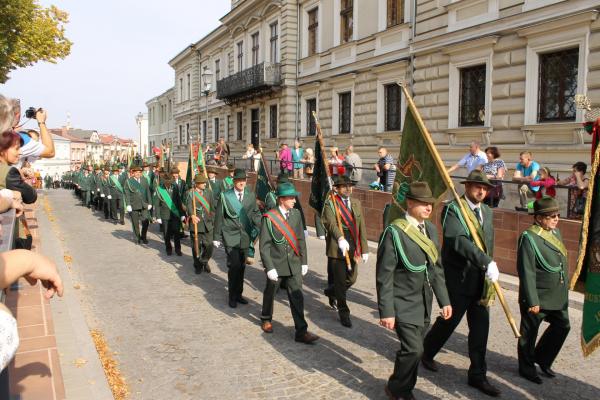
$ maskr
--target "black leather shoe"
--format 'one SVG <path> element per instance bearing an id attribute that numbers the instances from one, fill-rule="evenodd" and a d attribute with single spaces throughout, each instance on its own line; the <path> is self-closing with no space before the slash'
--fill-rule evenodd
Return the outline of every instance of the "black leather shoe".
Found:
<path id="1" fill-rule="evenodd" d="M 302 336 L 294 338 L 296 342 L 298 342 L 306 344 L 311 344 L 320 338 L 316 335 L 309 332 L 305 332 Z"/>
<path id="2" fill-rule="evenodd" d="M 237 306 L 237 302 L 234 300 L 230 299 L 229 302 L 229 307 L 232 308 L 236 308 Z"/>
<path id="3" fill-rule="evenodd" d="M 207 273 L 211 273 L 211 270 L 208 264 L 204 264 L 203 267 L 204 271 Z"/>
<path id="4" fill-rule="evenodd" d="M 412 393 L 407 394 L 409 395 L 403 396 L 394 396 L 389 389 L 388 385 L 386 384 L 384 389 L 386 394 L 390 400 L 416 400 L 416 399 Z"/>
<path id="5" fill-rule="evenodd" d="M 480 381 L 469 381 L 468 384 L 473 387 L 485 394 L 492 397 L 497 397 L 501 394 L 500 390 L 495 387 L 491 385 L 487 379 L 484 379 Z"/>
<path id="6" fill-rule="evenodd" d="M 544 374 L 546 376 L 550 378 L 552 378 L 556 377 L 556 373 L 549 367 L 539 365 L 541 370 Z"/>
<path id="7" fill-rule="evenodd" d="M 340 316 L 340 320 L 341 324 L 345 327 L 351 328 L 352 327 L 352 323 L 349 316 L 343 316 L 345 317 Z"/>
<path id="8" fill-rule="evenodd" d="M 202 270 L 202 267 L 197 265 L 194 265 L 195 274 L 201 274 Z"/>
<path id="9" fill-rule="evenodd" d="M 324 293 L 328 298 L 329 304 L 332 309 L 337 310 L 337 301 L 335 297 L 334 296 L 333 292 L 330 288 L 326 288 L 324 291 Z"/>
<path id="10" fill-rule="evenodd" d="M 237 302 L 241 304 L 248 304 L 248 301 L 244 298 L 241 296 L 240 295 L 237 299 Z"/>
<path id="11" fill-rule="evenodd" d="M 178 256 L 182 256 L 182 251 L 180 249 L 176 249 L 175 252 L 177 255 Z"/>
<path id="12" fill-rule="evenodd" d="M 538 384 L 542 384 L 543 382 L 541 378 L 537 375 L 528 375 L 521 372 L 519 372 L 519 375 L 524 378 L 534 383 Z"/>
<path id="13" fill-rule="evenodd" d="M 424 356 L 421 358 L 421 362 L 423 366 L 426 369 L 433 372 L 438 372 L 439 370 L 438 364 L 432 359 L 431 359 Z"/>
<path id="14" fill-rule="evenodd" d="M 143 240 L 142 238 L 142 242 L 145 244 L 148 244 L 149 243 L 147 239 L 145 238 Z"/>
<path id="15" fill-rule="evenodd" d="M 167 255 L 170 256 L 172 255 L 172 251 L 171 249 L 167 249 L 166 252 Z"/>

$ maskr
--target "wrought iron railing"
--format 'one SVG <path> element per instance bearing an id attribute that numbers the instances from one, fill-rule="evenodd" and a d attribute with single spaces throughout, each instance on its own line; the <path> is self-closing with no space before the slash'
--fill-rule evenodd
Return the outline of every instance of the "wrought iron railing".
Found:
<path id="1" fill-rule="evenodd" d="M 223 78 L 217 82 L 217 98 L 229 102 L 234 101 L 238 98 L 254 94 L 280 85 L 281 79 L 280 64 L 276 63 L 263 62 L 246 69 L 233 75 Z"/>

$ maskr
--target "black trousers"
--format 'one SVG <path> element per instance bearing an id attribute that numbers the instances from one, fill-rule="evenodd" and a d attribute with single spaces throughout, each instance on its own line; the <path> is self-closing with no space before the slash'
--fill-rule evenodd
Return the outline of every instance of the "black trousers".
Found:
<path id="1" fill-rule="evenodd" d="M 486 377 L 487 368 L 485 360 L 489 330 L 489 312 L 488 308 L 478 304 L 481 296 L 467 296 L 450 292 L 449 295 L 452 308 L 452 316 L 448 321 L 439 316 L 426 336 L 424 340 L 424 355 L 428 358 L 433 359 L 446 342 L 460 322 L 466 312 L 469 330 L 468 337 L 468 351 L 471 364 L 468 373 L 469 380 L 473 382 L 478 382 L 482 380 Z"/>
<path id="2" fill-rule="evenodd" d="M 521 336 L 518 341 L 518 351 L 519 371 L 523 374 L 529 376 L 533 376 L 537 375 L 535 363 L 545 367 L 551 367 L 555 359 L 562 347 L 570 330 L 570 325 L 568 313 L 568 309 L 560 310 L 542 310 L 537 314 L 529 313 L 525 306 L 520 304 L 521 318 L 520 330 Z M 536 345 L 536 341 L 540 325 L 542 321 L 546 321 L 550 324 L 544 332 Z"/>
<path id="3" fill-rule="evenodd" d="M 348 270 L 345 259 L 331 258 L 328 260 L 331 266 L 333 277 L 333 281 L 334 292 L 337 303 L 338 312 L 341 317 L 345 317 L 350 315 L 350 311 L 346 299 L 346 295 L 349 288 L 356 282 L 358 271 L 358 265 L 352 256 L 351 259 L 351 269 L 349 272 Z"/>
<path id="4" fill-rule="evenodd" d="M 105 219 L 109 219 L 110 213 L 110 200 L 105 197 L 103 198 L 101 198 L 102 206 L 104 213 L 104 215 Z"/>
<path id="5" fill-rule="evenodd" d="M 170 219 L 168 220 L 164 220 L 161 225 L 161 230 L 163 234 L 166 249 L 168 252 L 172 252 L 172 247 L 171 240 L 173 240 L 176 251 L 181 251 L 181 245 L 179 232 L 181 223 L 178 219 Z"/>
<path id="6" fill-rule="evenodd" d="M 146 240 L 147 230 L 148 232 L 149 221 L 146 217 L 146 213 L 142 210 L 133 210 L 130 214 L 131 219 L 133 228 L 133 232 L 138 240 Z M 140 220 L 142 225 L 140 232 Z"/>
<path id="7" fill-rule="evenodd" d="M 418 372 L 419 363 L 423 353 L 423 342 L 425 333 L 429 325 L 428 321 L 424 326 L 420 326 L 396 321 L 396 331 L 400 344 L 400 349 L 397 351 L 395 359 L 394 370 L 388 381 L 388 387 L 391 393 L 397 397 L 408 397 L 416 385 Z"/>
<path id="8" fill-rule="evenodd" d="M 246 255 L 246 251 L 237 247 L 225 247 L 227 257 L 228 277 L 228 283 L 229 299 L 233 301 L 237 300 L 242 296 L 244 279 Z"/>
<path id="9" fill-rule="evenodd" d="M 120 222 L 124 222 L 124 215 L 125 209 L 122 198 L 115 198 L 113 197 L 110 201 L 110 216 L 113 220 L 117 220 L 117 218 L 118 218 Z"/>
<path id="10" fill-rule="evenodd" d="M 198 248 L 199 254 L 196 253 L 195 243 L 195 235 L 194 230 L 192 225 L 190 230 L 190 234 L 192 250 L 193 257 L 194 261 L 194 265 L 206 265 L 209 261 L 212 256 L 214 248 L 213 245 L 213 236 L 212 232 L 204 233 L 198 232 Z"/>
<path id="11" fill-rule="evenodd" d="M 280 276 L 276 282 L 266 278 L 266 286 L 263 293 L 263 301 L 261 317 L 261 321 L 272 321 L 274 300 L 279 287 L 283 287 L 287 290 L 288 298 L 295 327 L 295 334 L 296 338 L 302 337 L 307 331 L 308 326 L 304 316 L 304 302 L 302 290 L 302 275 L 293 275 L 289 276 Z"/>

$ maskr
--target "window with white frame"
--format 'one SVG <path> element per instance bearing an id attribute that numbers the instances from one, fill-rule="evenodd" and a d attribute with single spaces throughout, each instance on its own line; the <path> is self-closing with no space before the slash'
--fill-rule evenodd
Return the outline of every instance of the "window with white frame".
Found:
<path id="1" fill-rule="evenodd" d="M 277 138 L 278 124 L 278 106 L 275 104 L 269 106 L 269 137 L 272 138 Z"/>
<path id="2" fill-rule="evenodd" d="M 214 136 L 213 141 L 218 141 L 220 137 L 220 121 L 218 117 L 215 117 L 213 121 L 213 126 Z"/>
<path id="3" fill-rule="evenodd" d="M 576 109 L 574 99 L 577 91 L 579 52 L 579 48 L 577 47 L 557 51 L 539 54 L 538 112 L 537 122 L 552 122 L 575 121 L 576 117 Z"/>
<path id="4" fill-rule="evenodd" d="M 401 87 L 396 83 L 385 84 L 384 87 L 385 115 L 384 126 L 384 131 L 399 131 L 401 128 Z"/>
<path id="5" fill-rule="evenodd" d="M 387 0 L 387 26 L 388 28 L 396 25 L 404 23 L 404 0 Z"/>
<path id="6" fill-rule="evenodd" d="M 312 56 L 318 52 L 317 46 L 318 40 L 317 35 L 318 37 L 318 7 L 316 7 L 308 12 L 308 56 Z"/>
<path id="7" fill-rule="evenodd" d="M 459 122 L 460 126 L 483 126 L 485 121 L 486 71 L 486 65 L 483 64 L 460 68 L 460 86 L 459 109 Z"/>
<path id="8" fill-rule="evenodd" d="M 317 98 L 306 99 L 306 136 L 316 136 L 316 125 L 315 120 L 312 113 L 317 111 Z"/>
<path id="9" fill-rule="evenodd" d="M 259 52 L 260 48 L 259 41 L 259 32 L 255 32 L 257 33 L 252 34 L 251 38 L 252 44 L 252 66 L 258 65 L 259 61 Z"/>
<path id="10" fill-rule="evenodd" d="M 240 72 L 243 70 L 243 59 L 244 55 L 243 46 L 243 41 L 241 41 L 237 43 L 237 71 Z"/>
<path id="11" fill-rule="evenodd" d="M 347 43 L 353 39 L 353 26 L 354 22 L 353 13 L 353 0 L 341 0 L 340 21 L 341 37 L 341 43 Z"/>
<path id="12" fill-rule="evenodd" d="M 278 24 L 279 23 L 275 22 L 271 24 L 270 25 L 270 62 L 275 63 L 279 62 L 278 61 Z"/>
<path id="13" fill-rule="evenodd" d="M 342 134 L 351 133 L 352 111 L 352 92 L 344 92 L 342 93 L 338 93 L 339 107 L 339 118 L 338 133 Z"/>

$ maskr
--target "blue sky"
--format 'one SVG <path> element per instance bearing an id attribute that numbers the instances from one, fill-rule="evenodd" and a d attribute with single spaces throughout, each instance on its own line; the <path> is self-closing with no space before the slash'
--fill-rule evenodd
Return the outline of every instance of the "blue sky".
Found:
<path id="1" fill-rule="evenodd" d="M 48 112 L 48 126 L 53 128 L 65 125 L 70 112 L 72 127 L 97 130 L 102 133 L 110 133 L 125 137 L 136 138 L 138 134 L 134 118 L 138 112 L 147 112 L 144 102 L 170 88 L 174 82 L 174 74 L 167 62 L 180 51 L 219 26 L 219 19 L 229 11 L 231 0 L 119 0 L 90 1 L 86 0 L 40 0 L 43 5 L 53 4 L 70 13 L 70 21 L 67 27 L 67 35 L 73 44 L 70 56 L 56 64 L 40 63 L 30 67 L 13 71 L 8 82 L 0 87 L 0 93 L 7 96 L 20 98 L 23 107 L 44 107 Z"/>

